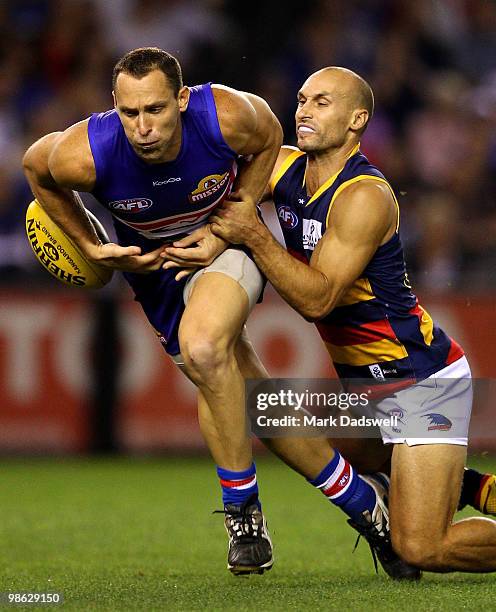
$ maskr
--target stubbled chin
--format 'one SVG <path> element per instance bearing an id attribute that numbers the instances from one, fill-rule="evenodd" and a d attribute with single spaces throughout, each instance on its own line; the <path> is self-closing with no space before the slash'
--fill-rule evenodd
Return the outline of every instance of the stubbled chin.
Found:
<path id="1" fill-rule="evenodd" d="M 141 149 L 140 147 L 136 147 L 134 150 L 138 156 L 144 159 L 151 159 L 162 156 L 161 155 L 161 151 L 159 149 L 155 148 L 147 150 L 145 149 Z"/>
<path id="2" fill-rule="evenodd" d="M 309 143 L 313 141 L 315 141 L 315 134 L 310 132 L 301 135 L 297 133 L 297 141 L 299 146 L 310 146 Z"/>
<path id="3" fill-rule="evenodd" d="M 303 139 L 298 139 L 297 142 L 299 149 L 305 152 L 311 151 L 315 148 L 309 144 L 307 140 Z"/>

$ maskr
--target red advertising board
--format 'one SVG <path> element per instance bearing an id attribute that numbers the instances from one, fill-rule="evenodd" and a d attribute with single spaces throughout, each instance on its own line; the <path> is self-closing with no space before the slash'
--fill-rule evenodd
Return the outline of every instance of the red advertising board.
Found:
<path id="1" fill-rule="evenodd" d="M 0 291 L 0 451 L 80 452 L 89 448 L 91 354 L 89 349 L 94 318 L 93 293 L 71 291 L 51 293 Z M 126 296 L 120 300 L 119 339 L 121 365 L 116 429 L 118 447 L 125 451 L 182 450 L 204 448 L 196 421 L 195 389 L 167 357 L 137 305 Z M 284 378 L 316 378 L 334 375 L 327 355 L 313 325 L 307 323 L 269 290 L 263 303 L 255 308 L 248 325 L 249 333 L 255 348 L 272 376 Z M 496 298 L 444 298 L 424 297 L 422 301 L 436 321 L 465 347 L 475 377 L 496 378 L 494 351 L 496 344 Z M 480 409 L 489 413 L 493 404 L 488 400 Z"/>
<path id="2" fill-rule="evenodd" d="M 0 449 L 18 451 L 52 451 L 59 452 L 80 451 L 86 449 L 88 444 L 88 340 L 90 336 L 91 312 L 90 304 L 78 294 L 68 294 L 12 293 L 0 293 Z"/>

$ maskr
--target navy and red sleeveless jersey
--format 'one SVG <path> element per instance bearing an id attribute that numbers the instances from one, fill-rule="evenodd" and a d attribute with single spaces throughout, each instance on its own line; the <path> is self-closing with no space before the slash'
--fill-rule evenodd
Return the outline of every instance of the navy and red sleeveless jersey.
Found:
<path id="1" fill-rule="evenodd" d="M 361 275 L 345 293 L 334 309 L 325 317 L 316 323 L 319 332 L 333 361 L 338 377 L 345 379 L 375 379 L 399 388 L 428 377 L 463 356 L 463 350 L 436 325 L 412 292 L 406 270 L 398 229 L 388 242 L 379 247 Z M 362 180 L 373 180 L 387 184 L 397 204 L 393 191 L 380 171 L 368 162 L 357 146 L 351 153 L 344 166 L 337 174 L 329 178 L 310 198 L 307 194 L 305 183 L 306 154 L 295 148 L 285 160 L 271 182 L 275 206 L 288 251 L 299 260 L 308 263 L 317 244 L 328 228 L 330 209 L 340 193 L 350 185 Z"/>

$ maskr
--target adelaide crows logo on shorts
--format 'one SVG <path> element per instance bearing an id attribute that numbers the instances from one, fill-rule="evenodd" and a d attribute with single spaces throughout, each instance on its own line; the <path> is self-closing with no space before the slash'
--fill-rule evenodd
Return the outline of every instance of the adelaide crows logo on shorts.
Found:
<path id="1" fill-rule="evenodd" d="M 433 430 L 446 431 L 450 430 L 452 426 L 452 422 L 446 417 L 440 414 L 436 413 L 430 413 L 421 416 L 429 419 L 429 424 L 428 429 L 429 431 Z"/>

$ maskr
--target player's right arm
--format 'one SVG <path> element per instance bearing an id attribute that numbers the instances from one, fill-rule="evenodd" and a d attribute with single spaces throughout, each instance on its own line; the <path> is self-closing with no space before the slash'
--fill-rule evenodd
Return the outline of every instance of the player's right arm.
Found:
<path id="1" fill-rule="evenodd" d="M 395 231 L 397 210 L 389 188 L 372 180 L 364 180 L 350 186 L 339 195 L 329 213 L 329 227 L 319 241 L 308 265 L 295 258 L 278 243 L 267 228 L 253 212 L 253 207 L 244 193 L 235 214 L 229 209 L 220 207 L 211 218 L 213 232 L 232 243 L 246 245 L 251 251 L 257 265 L 281 296 L 298 312 L 307 319 L 313 321 L 324 318 L 337 305 L 347 289 L 358 279 L 379 246 L 389 240 Z"/>
<path id="2" fill-rule="evenodd" d="M 23 163 L 26 176 L 34 195 L 49 215 L 78 246 L 89 260 L 104 266 L 116 269 L 145 273 L 159 268 L 164 261 L 160 254 L 161 248 L 141 256 L 141 249 L 135 246 L 123 247 L 114 243 L 102 244 L 97 235 L 93 226 L 88 217 L 76 191 L 91 191 L 95 185 L 96 175 L 94 162 L 89 143 L 87 130 L 88 120 L 72 125 L 67 131 L 48 134 L 33 144 L 24 155 Z"/>
<path id="3" fill-rule="evenodd" d="M 74 193 L 75 189 L 91 191 L 95 180 L 95 168 L 88 156 L 83 141 L 83 132 L 88 130 L 85 122 L 73 126 L 64 132 L 57 132 L 46 135 L 31 146 L 24 155 L 23 163 L 26 176 L 34 195 L 49 215 L 82 250 L 87 256 L 92 247 L 100 245 L 100 241 L 81 204 Z"/>

